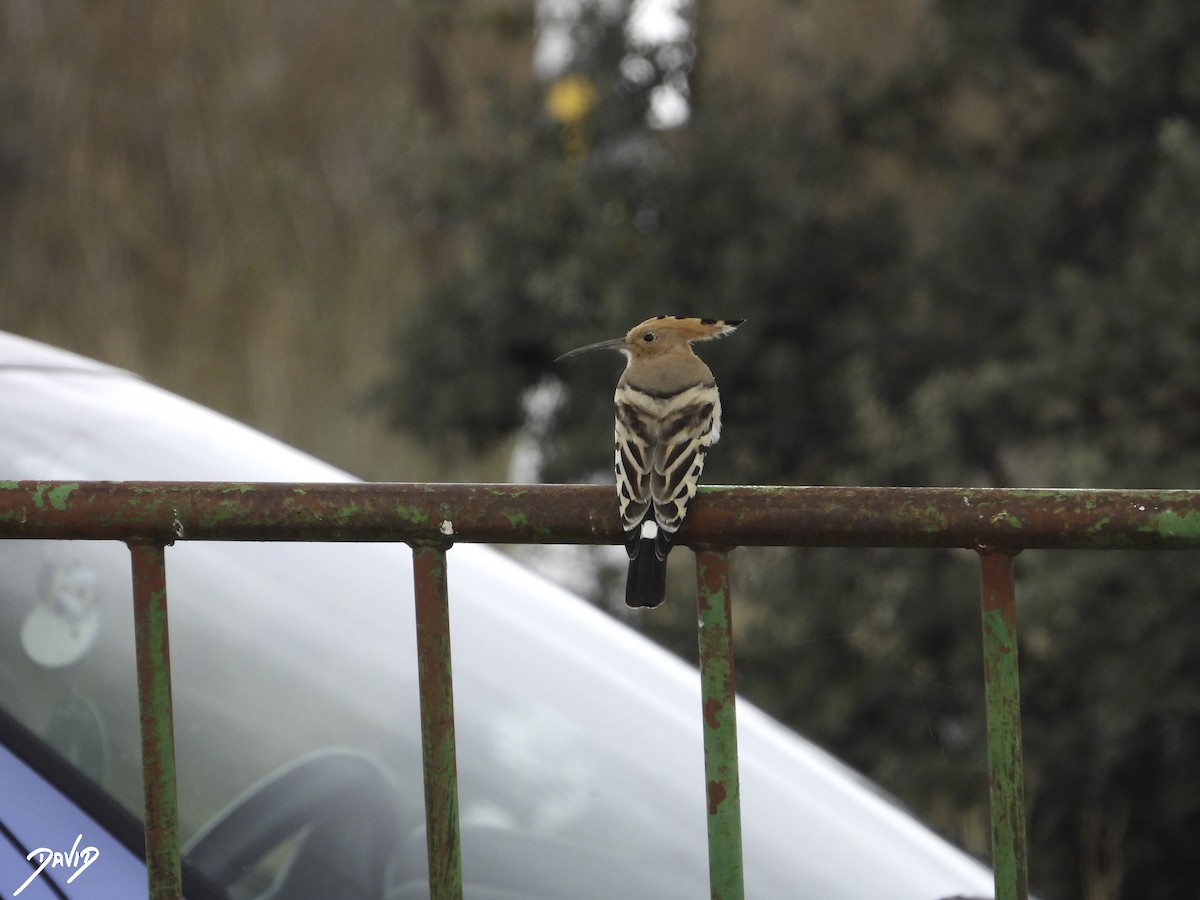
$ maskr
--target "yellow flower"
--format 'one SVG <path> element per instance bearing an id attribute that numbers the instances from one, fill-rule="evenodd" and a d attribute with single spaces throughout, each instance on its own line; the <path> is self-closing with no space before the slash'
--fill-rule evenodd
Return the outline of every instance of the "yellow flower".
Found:
<path id="1" fill-rule="evenodd" d="M 547 91 L 545 105 L 550 116 L 565 126 L 577 125 L 585 119 L 596 104 L 597 92 L 590 79 L 580 74 L 570 74 L 556 80 Z"/>

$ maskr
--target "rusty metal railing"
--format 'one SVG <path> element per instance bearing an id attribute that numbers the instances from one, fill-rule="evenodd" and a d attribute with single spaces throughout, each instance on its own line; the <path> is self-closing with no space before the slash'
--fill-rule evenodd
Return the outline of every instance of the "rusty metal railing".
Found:
<path id="1" fill-rule="evenodd" d="M 181 896 L 164 548 L 179 540 L 336 541 L 393 541 L 413 546 L 419 676 L 431 897 L 441 900 L 463 895 L 458 823 L 446 552 L 453 542 L 616 544 L 622 541 L 611 488 L 601 486 L 0 482 L 0 538 L 115 540 L 131 547 L 143 766 L 149 896 L 157 900 Z M 711 886 L 713 898 L 742 898 L 743 891 L 728 550 L 736 546 L 801 546 L 967 548 L 979 553 L 995 883 L 997 900 L 1025 900 L 1027 880 L 1013 556 L 1023 549 L 1200 549 L 1200 492 L 882 488 L 702 487 L 680 539 L 697 551 L 697 593 Z"/>

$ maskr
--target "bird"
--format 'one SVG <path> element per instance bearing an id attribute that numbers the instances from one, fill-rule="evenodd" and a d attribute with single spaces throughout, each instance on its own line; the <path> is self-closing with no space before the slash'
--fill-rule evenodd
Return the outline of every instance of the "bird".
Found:
<path id="1" fill-rule="evenodd" d="M 636 609 L 659 607 L 665 596 L 666 560 L 695 493 L 707 452 L 721 435 L 721 402 L 712 370 L 693 352 L 692 343 L 729 335 L 744 321 L 660 315 L 638 324 L 622 337 L 590 344 L 561 355 L 555 362 L 597 350 L 617 350 L 626 357 L 626 365 L 615 390 L 615 472 L 620 516 L 629 563 L 625 604 Z"/>

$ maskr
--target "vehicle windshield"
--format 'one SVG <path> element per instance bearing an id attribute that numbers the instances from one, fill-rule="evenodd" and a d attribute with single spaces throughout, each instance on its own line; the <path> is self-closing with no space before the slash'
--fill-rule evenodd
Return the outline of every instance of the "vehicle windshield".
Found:
<path id="1" fill-rule="evenodd" d="M 704 782 L 697 673 L 613 620 L 487 547 L 459 545 L 448 553 L 464 881 L 493 897 L 707 896 Z M 365 544 L 180 543 L 166 550 L 181 839 L 192 842 L 263 781 L 328 751 L 353 751 L 381 770 L 402 843 L 389 875 L 397 896 L 420 896 L 426 875 L 411 551 L 405 546 Z M 0 705 L 137 816 L 142 798 L 128 550 L 112 542 L 0 541 Z M 744 703 L 739 706 L 747 892 L 749 896 L 932 897 L 990 888 L 990 874 L 946 845 L 829 758 Z M 0 365 L 0 479 L 284 481 L 343 481 L 349 476 L 242 426 L 112 369 Z"/>

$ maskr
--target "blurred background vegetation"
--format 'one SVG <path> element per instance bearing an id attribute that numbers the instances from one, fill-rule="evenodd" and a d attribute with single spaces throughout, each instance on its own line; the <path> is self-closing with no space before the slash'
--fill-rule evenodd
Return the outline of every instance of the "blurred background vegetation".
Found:
<path id="1" fill-rule="evenodd" d="M 0 326 L 124 366 L 370 478 L 394 480 L 581 480 L 607 477 L 615 357 L 555 368 L 553 357 L 663 312 L 749 319 L 734 338 L 704 349 L 723 389 L 726 435 L 706 471 L 707 482 L 1194 488 L 1200 450 L 1200 6 L 1183 0 L 699 0 L 680 3 L 673 27 L 655 33 L 629 24 L 642 5 L 518 0 L 269 2 L 115 0 L 78 6 L 9 0 L 0 9 Z M 1200 573 L 1191 554 L 1024 554 L 1018 559 L 1032 882 L 1047 898 L 1168 898 L 1196 894 L 1194 848 L 1200 841 Z M 968 848 L 988 851 L 976 572 L 970 553 L 738 550 L 739 687 L 750 697 L 870 775 Z M 686 554 L 678 554 L 672 602 L 631 622 L 687 657 L 694 655 Z M 596 576 L 592 599 L 617 613 L 607 577 Z"/>

